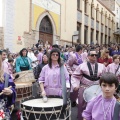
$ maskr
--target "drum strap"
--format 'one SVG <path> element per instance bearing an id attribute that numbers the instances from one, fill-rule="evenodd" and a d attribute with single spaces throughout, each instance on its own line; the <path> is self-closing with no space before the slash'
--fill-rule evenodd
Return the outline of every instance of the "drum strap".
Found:
<path id="1" fill-rule="evenodd" d="M 119 65 L 116 70 L 115 73 L 116 74 L 120 67 L 120 65 Z"/>
<path id="2" fill-rule="evenodd" d="M 116 102 L 114 110 L 113 119 L 114 120 L 119 120 L 120 107 L 120 104 L 117 100 Z"/>
<path id="3" fill-rule="evenodd" d="M 98 65 L 99 64 L 95 63 L 95 70 L 93 75 L 93 69 L 92 71 L 91 65 L 88 61 L 87 64 L 89 70 L 90 76 L 85 74 L 83 74 L 84 77 L 92 81 L 95 81 L 100 79 L 100 77 L 97 77 L 98 69 Z"/>
<path id="4" fill-rule="evenodd" d="M 61 111 L 64 111 L 67 105 L 67 92 L 66 83 L 64 71 L 64 66 L 63 64 L 60 68 L 60 76 L 62 84 L 62 89 L 63 103 L 63 110 Z"/>

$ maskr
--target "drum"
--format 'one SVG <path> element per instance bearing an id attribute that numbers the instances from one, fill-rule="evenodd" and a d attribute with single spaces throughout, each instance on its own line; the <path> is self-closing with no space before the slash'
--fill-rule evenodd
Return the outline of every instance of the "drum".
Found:
<path id="1" fill-rule="evenodd" d="M 63 107 L 63 99 L 59 97 L 51 96 L 50 98 L 49 96 L 47 103 L 44 103 L 41 97 L 35 97 L 37 98 L 32 97 L 23 101 L 22 100 L 21 107 L 22 115 L 24 119 L 25 120 L 71 120 L 71 105 L 69 100 L 68 99 L 67 106 L 68 107 L 66 107 L 64 112 L 61 112 Z"/>
<path id="2" fill-rule="evenodd" d="M 32 82 L 30 83 L 35 82 L 35 78 L 33 72 L 33 70 L 27 70 L 25 71 L 19 72 L 14 74 L 14 76 L 18 74 L 19 74 L 19 77 L 16 79 L 14 80 L 17 82 L 21 82 L 19 83 L 24 82 Z"/>
<path id="3" fill-rule="evenodd" d="M 100 85 L 93 85 L 88 87 L 84 90 L 83 97 L 86 102 L 88 102 L 99 95 L 102 94 L 101 88 Z"/>
<path id="4" fill-rule="evenodd" d="M 28 97 L 31 97 L 32 93 L 32 83 L 15 83 L 16 85 L 16 90 L 17 96 L 16 101 L 22 101 L 20 100 L 24 99 Z"/>

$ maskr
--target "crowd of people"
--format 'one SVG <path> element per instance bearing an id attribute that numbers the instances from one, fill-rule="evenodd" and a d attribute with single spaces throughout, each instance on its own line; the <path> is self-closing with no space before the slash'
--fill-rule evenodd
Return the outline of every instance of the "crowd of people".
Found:
<path id="1" fill-rule="evenodd" d="M 61 46 L 56 44 L 51 46 L 47 45 L 43 46 L 39 40 L 37 44 L 32 47 L 24 48 L 18 53 L 12 53 L 8 50 L 0 50 L 0 65 L 1 69 L 0 76 L 0 92 L 3 92 L 1 96 L 0 95 L 0 100 L 7 98 L 5 105 L 6 110 L 10 114 L 9 107 L 15 103 L 16 94 L 15 89 L 15 84 L 14 82 L 15 78 L 13 74 L 28 70 L 33 70 L 36 81 L 38 81 L 40 85 L 41 93 L 42 96 L 47 96 L 52 95 L 61 96 L 63 95 L 61 79 L 61 67 L 63 66 L 64 70 L 64 74 L 66 83 L 66 89 L 71 91 L 70 96 L 71 103 L 72 107 L 77 105 L 78 109 L 78 114 L 75 119 L 82 120 L 109 120 L 113 120 L 114 116 L 114 110 L 117 100 L 113 97 L 116 93 L 119 97 L 119 89 L 120 75 L 120 46 L 117 44 L 104 45 L 94 44 L 90 45 L 80 44 L 72 46 Z M 86 102 L 83 95 L 86 88 L 94 85 L 95 84 L 100 85 L 102 90 L 102 96 L 101 94 L 96 97 L 88 102 Z M 6 80 L 8 76 L 8 84 L 6 87 Z M 78 98 L 78 104 L 76 102 Z M 115 117 L 117 116 L 115 113 Z"/>

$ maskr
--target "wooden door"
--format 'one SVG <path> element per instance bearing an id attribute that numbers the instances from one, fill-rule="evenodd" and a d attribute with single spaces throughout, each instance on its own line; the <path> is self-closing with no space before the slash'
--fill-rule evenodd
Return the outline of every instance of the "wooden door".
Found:
<path id="1" fill-rule="evenodd" d="M 51 22 L 48 16 L 46 16 L 42 19 L 39 30 L 40 31 L 39 34 L 39 39 L 43 41 L 44 44 L 44 46 L 47 40 L 49 44 L 52 45 L 53 41 L 53 31 Z"/>
<path id="2" fill-rule="evenodd" d="M 45 46 L 45 44 L 47 40 L 50 45 L 52 45 L 53 41 L 53 35 L 45 33 L 40 32 L 39 37 L 39 39 L 43 41 L 43 42 Z"/>

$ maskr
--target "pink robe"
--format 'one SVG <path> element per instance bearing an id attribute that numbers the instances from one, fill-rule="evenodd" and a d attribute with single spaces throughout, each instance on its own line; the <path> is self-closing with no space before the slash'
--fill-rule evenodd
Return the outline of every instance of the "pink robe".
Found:
<path id="1" fill-rule="evenodd" d="M 80 64 L 82 64 L 85 59 L 86 53 L 82 53 L 81 55 L 78 55 L 77 52 L 76 53 L 70 54 L 69 58 L 66 64 L 66 67 L 70 75 L 71 75 Z M 76 101 L 76 100 L 78 96 L 78 91 L 72 91 L 70 95 L 70 98 L 72 102 Z M 78 60 L 82 59 L 81 60 L 81 61 Z"/>
<path id="2" fill-rule="evenodd" d="M 115 73 L 115 72 L 117 69 L 119 65 L 119 64 L 112 63 L 108 65 L 106 69 L 108 73 L 109 72 L 116 74 Z M 120 66 L 117 72 L 116 73 L 117 78 L 118 76 L 119 83 L 120 81 Z"/>
<path id="3" fill-rule="evenodd" d="M 2 63 L 2 68 L 5 74 L 6 73 L 10 75 L 12 79 L 14 79 L 13 75 L 13 71 L 11 66 L 10 63 L 7 62 L 7 60 L 4 60 Z"/>
<path id="4" fill-rule="evenodd" d="M 71 82 L 73 90 L 75 87 L 79 87 L 78 98 L 78 120 L 82 120 L 83 119 L 82 117 L 82 113 L 86 106 L 86 103 L 83 98 L 83 94 L 85 87 L 87 87 L 94 84 L 94 81 L 92 81 L 82 76 L 84 75 L 82 75 L 83 73 L 90 76 L 89 71 L 87 64 L 87 62 L 85 62 L 83 63 L 77 67 L 77 68 L 74 72 L 71 78 Z M 100 77 L 106 70 L 105 66 L 103 64 L 99 63 L 98 64 L 98 72 L 97 77 Z M 94 66 L 95 68 L 95 64 L 91 64 L 92 69 Z M 98 81 L 97 79 L 96 84 L 99 84 L 99 80 Z"/>
<path id="5" fill-rule="evenodd" d="M 43 53 L 41 52 L 40 51 L 37 57 L 37 58 L 39 62 L 40 65 L 42 63 L 42 59 Z"/>
<path id="6" fill-rule="evenodd" d="M 51 69 L 48 65 L 48 64 L 43 67 L 38 80 L 39 80 L 39 83 L 44 83 L 44 87 L 47 95 L 54 95 L 61 96 L 62 94 L 62 85 L 60 77 L 60 69 L 59 65 L 54 66 L 53 65 Z M 66 87 L 69 88 L 70 88 L 69 78 L 69 74 L 65 66 L 64 68 L 64 73 L 66 81 Z"/>
<path id="7" fill-rule="evenodd" d="M 114 110 L 114 109 L 116 102 L 116 98 L 112 97 L 114 98 L 107 99 L 105 98 L 101 95 L 99 96 L 96 97 L 96 98 L 89 102 L 88 103 L 86 108 L 83 112 L 82 116 L 87 120 L 104 120 L 104 109 L 106 112 L 108 108 L 109 105 L 110 107 L 110 103 L 112 104 L 108 112 L 107 111 L 106 119 L 107 120 L 113 120 Z M 103 105 L 104 102 L 104 107 Z M 120 116 L 119 119 L 120 120 Z"/>
<path id="8" fill-rule="evenodd" d="M 75 53 L 71 54 L 70 54 L 69 58 L 66 64 L 66 67 L 70 75 L 71 74 L 75 71 L 75 70 L 77 66 L 79 66 L 78 60 Z M 87 57 L 87 54 L 85 53 L 83 53 L 80 55 L 83 62 L 86 61 Z"/>

